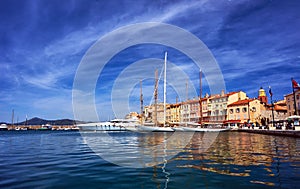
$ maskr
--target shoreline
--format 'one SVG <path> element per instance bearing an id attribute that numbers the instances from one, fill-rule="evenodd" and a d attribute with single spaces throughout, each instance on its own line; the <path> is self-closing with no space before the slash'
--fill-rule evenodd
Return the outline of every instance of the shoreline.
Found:
<path id="1" fill-rule="evenodd" d="M 242 132 L 253 133 L 258 134 L 271 135 L 280 136 L 284 136 L 300 138 L 300 131 L 290 130 L 274 130 L 258 129 L 239 129 L 235 130 L 231 130 L 231 131 Z"/>
<path id="2" fill-rule="evenodd" d="M 293 137 L 300 138 L 300 131 L 294 130 L 276 130 L 272 129 L 270 130 L 264 129 L 260 129 L 254 128 L 256 129 L 248 128 L 240 128 L 236 129 L 233 129 L 225 131 L 226 132 L 242 132 L 251 133 L 268 135 L 283 136 Z M 43 126 L 41 125 L 37 125 L 33 126 L 17 126 L 18 128 L 9 126 L 8 129 L 8 131 L 16 131 L 21 130 L 25 131 L 24 128 L 29 131 L 32 130 L 50 130 L 55 131 L 59 130 L 72 131 L 79 130 L 76 126 L 72 125 L 63 125 L 59 126 L 57 125 L 50 128 L 43 128 Z"/>

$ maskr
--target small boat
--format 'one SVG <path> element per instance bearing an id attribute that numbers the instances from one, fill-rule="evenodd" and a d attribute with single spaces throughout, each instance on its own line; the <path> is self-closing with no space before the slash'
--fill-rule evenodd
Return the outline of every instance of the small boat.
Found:
<path id="1" fill-rule="evenodd" d="M 52 130 L 52 126 L 49 124 L 45 124 L 47 125 L 43 125 L 37 130 L 44 130 L 42 131 L 47 130 Z"/>
<path id="2" fill-rule="evenodd" d="M 1 124 L 0 127 L 0 131 L 7 131 L 8 130 L 8 126 L 5 124 Z"/>

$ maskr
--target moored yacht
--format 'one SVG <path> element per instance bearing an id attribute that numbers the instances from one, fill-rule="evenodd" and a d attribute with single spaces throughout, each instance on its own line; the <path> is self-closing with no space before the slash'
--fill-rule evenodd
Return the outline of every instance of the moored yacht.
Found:
<path id="1" fill-rule="evenodd" d="M 87 131 L 116 131 L 135 130 L 139 125 L 139 121 L 136 119 L 112 119 L 114 120 L 103 122 L 94 122 L 82 124 L 78 124 L 77 127 L 80 129 L 78 130 Z"/>
<path id="2" fill-rule="evenodd" d="M 8 126 L 5 124 L 1 124 L 0 127 L 0 131 L 4 131 L 8 130 Z"/>

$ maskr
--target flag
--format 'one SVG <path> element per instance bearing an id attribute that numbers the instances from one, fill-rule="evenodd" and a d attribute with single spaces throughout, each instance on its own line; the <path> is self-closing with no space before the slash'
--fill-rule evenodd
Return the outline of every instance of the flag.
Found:
<path id="1" fill-rule="evenodd" d="M 300 85 L 293 79 L 292 80 L 292 85 L 294 89 L 300 89 Z"/>
<path id="2" fill-rule="evenodd" d="M 273 95 L 270 85 L 269 88 L 269 92 L 271 98 Z"/>

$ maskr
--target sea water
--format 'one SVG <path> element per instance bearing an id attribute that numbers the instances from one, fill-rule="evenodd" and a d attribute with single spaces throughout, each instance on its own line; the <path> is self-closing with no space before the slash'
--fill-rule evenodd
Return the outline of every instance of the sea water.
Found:
<path id="1" fill-rule="evenodd" d="M 203 148 L 204 133 L 194 133 L 191 138 L 182 134 L 177 138 L 187 144 L 183 146 L 173 141 L 172 145 L 166 142 L 175 133 L 136 133 L 132 132 L 84 133 L 73 131 L 0 131 L 0 188 L 108 188 L 112 189 L 123 188 L 231 188 L 298 188 L 300 184 L 300 138 L 295 138 L 236 132 L 220 132 L 207 148 Z M 117 141 L 118 147 L 110 141 Z M 161 149 L 155 148 L 160 145 Z M 188 140 L 181 139 L 188 138 Z"/>

